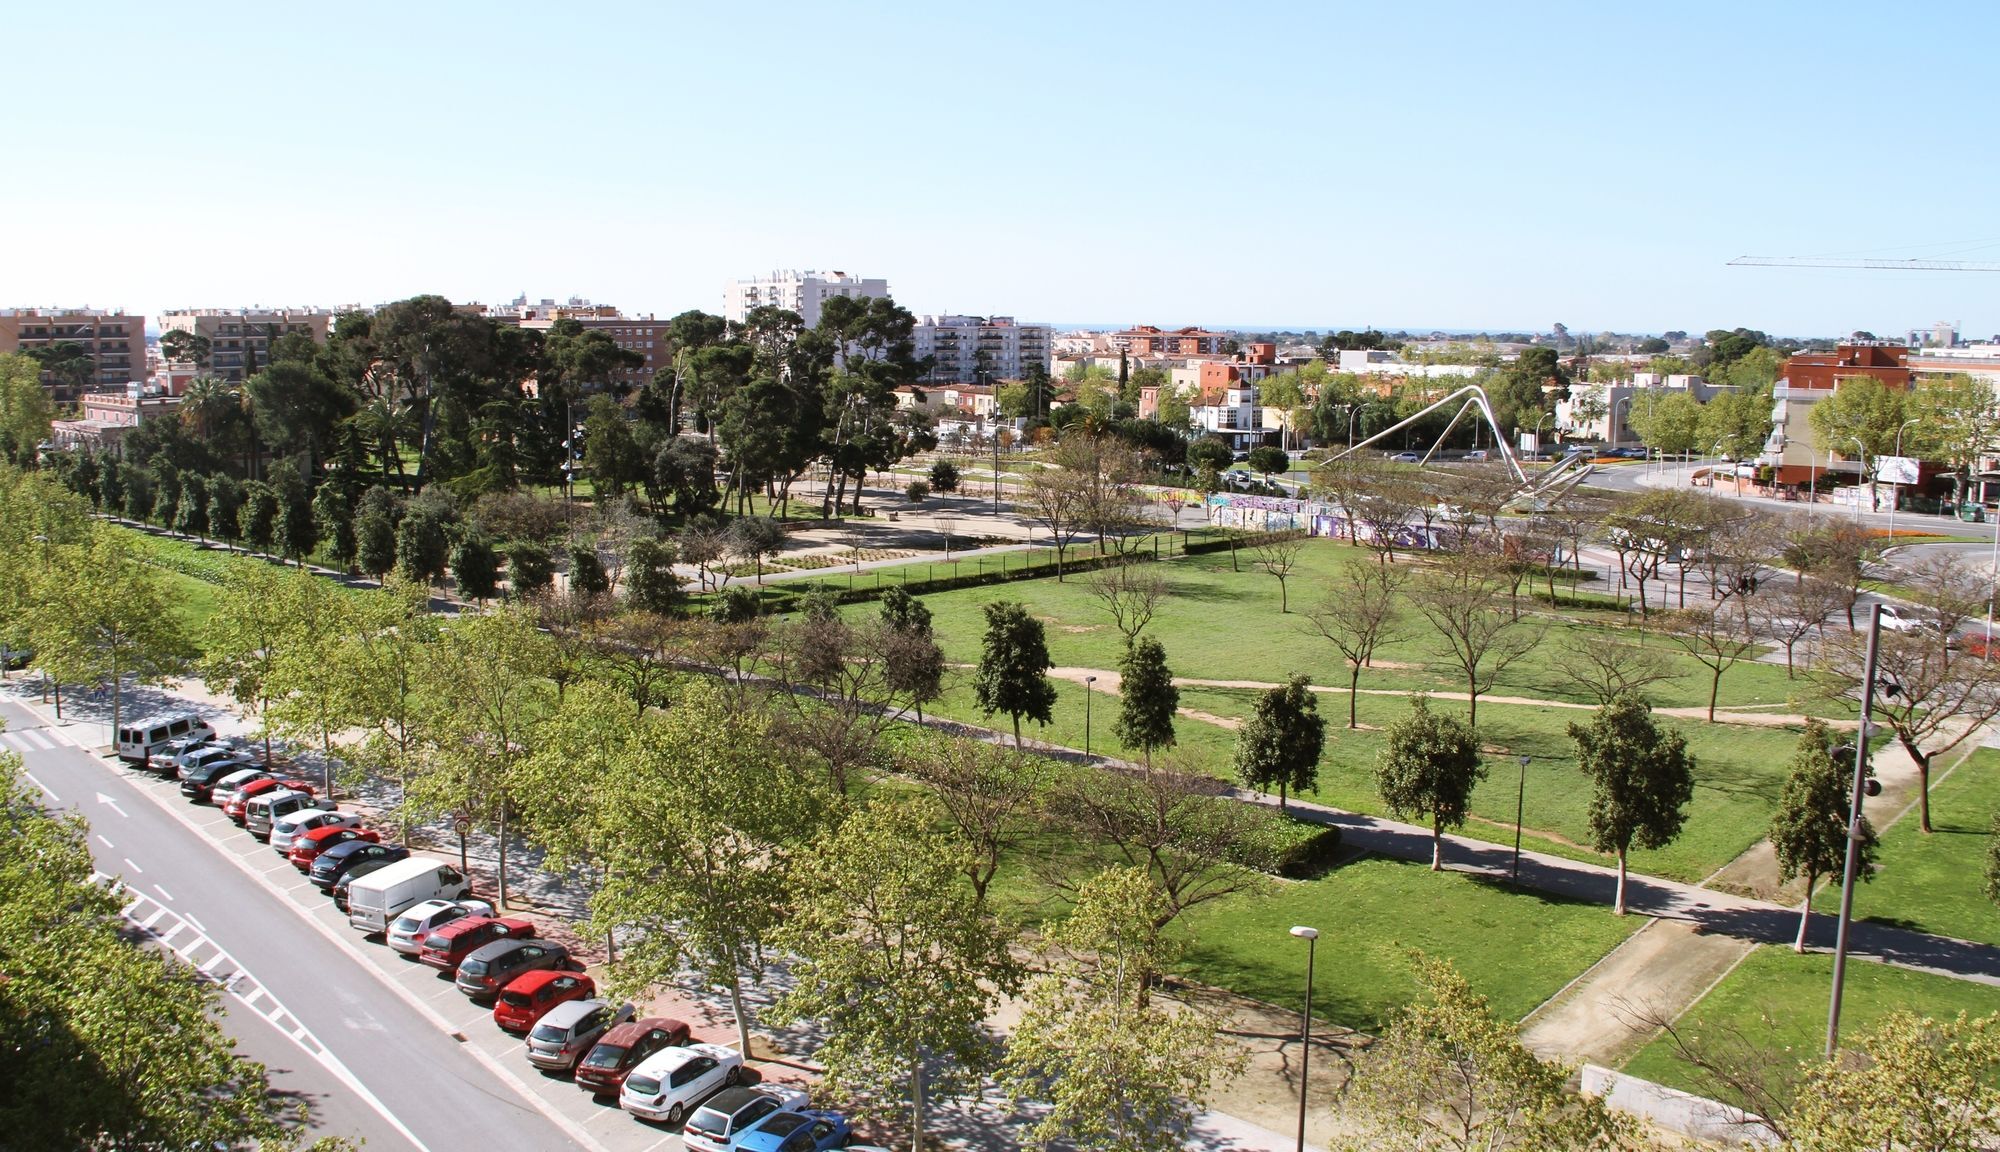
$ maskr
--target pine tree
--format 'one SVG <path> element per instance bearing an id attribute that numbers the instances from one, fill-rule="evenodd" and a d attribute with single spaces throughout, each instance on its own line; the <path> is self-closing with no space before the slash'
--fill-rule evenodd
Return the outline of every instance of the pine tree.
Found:
<path id="1" fill-rule="evenodd" d="M 460 595 L 482 603 L 497 594 L 498 576 L 498 560 L 490 541 L 478 530 L 467 530 L 460 536 L 451 553 L 450 564 Z"/>
<path id="2" fill-rule="evenodd" d="M 1275 785 L 1279 791 L 1281 811 L 1287 806 L 1288 793 L 1304 791 L 1316 786 L 1319 762 L 1325 743 L 1325 720 L 1317 713 L 1316 699 L 1303 675 L 1295 675 L 1285 684 L 1261 694 L 1252 717 L 1240 728 L 1234 762 L 1239 775 L 1247 784 L 1266 790 Z"/>
<path id="3" fill-rule="evenodd" d="M 1045 725 L 1049 723 L 1057 693 L 1046 673 L 1053 663 L 1048 653 L 1043 625 L 1019 602 L 997 601 L 984 606 L 986 626 L 981 659 L 974 676 L 975 702 L 987 718 L 1001 711 L 1011 715 L 1017 748 L 1021 741 L 1020 725 L 1023 716 Z"/>
<path id="4" fill-rule="evenodd" d="M 1142 637 L 1128 646 L 1120 664 L 1122 706 L 1114 725 L 1114 733 L 1126 748 L 1140 750 L 1148 767 L 1155 749 L 1175 744 L 1174 719 L 1180 695 L 1166 663 L 1163 646 L 1153 637 Z"/>

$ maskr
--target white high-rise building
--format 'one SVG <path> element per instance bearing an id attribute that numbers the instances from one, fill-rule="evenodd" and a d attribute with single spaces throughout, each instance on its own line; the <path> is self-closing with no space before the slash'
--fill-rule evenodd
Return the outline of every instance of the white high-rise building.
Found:
<path id="1" fill-rule="evenodd" d="M 1033 365 L 1049 371 L 1052 333 L 1046 325 L 1019 325 L 1010 317 L 989 317 L 949 315 L 919 315 L 912 332 L 915 357 L 933 361 L 926 381 L 987 384 L 1000 380 L 1021 380 Z"/>
<path id="2" fill-rule="evenodd" d="M 890 296 L 886 279 L 868 279 L 837 271 L 831 272 L 780 270 L 763 277 L 728 281 L 725 286 L 724 317 L 732 323 L 741 323 L 750 310 L 762 306 L 773 306 L 796 312 L 808 328 L 819 323 L 823 302 L 830 297 L 877 298 Z"/>

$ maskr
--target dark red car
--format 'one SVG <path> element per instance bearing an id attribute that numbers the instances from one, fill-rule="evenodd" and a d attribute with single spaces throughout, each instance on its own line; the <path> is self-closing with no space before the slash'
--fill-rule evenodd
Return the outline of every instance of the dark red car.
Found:
<path id="1" fill-rule="evenodd" d="M 314 860 L 323 852 L 336 845 L 356 840 L 379 842 L 379 833 L 374 830 L 348 827 L 328 827 L 312 830 L 294 838 L 293 844 L 287 853 L 287 859 L 302 872 L 308 872 Z"/>
<path id="2" fill-rule="evenodd" d="M 248 801 L 256 796 L 275 790 L 290 790 L 302 792 L 309 796 L 316 795 L 313 784 L 297 779 L 272 777 L 253 781 L 242 786 L 222 806 L 222 810 L 232 821 L 240 826 L 245 823 Z"/>
<path id="3" fill-rule="evenodd" d="M 541 969 L 527 972 L 511 981 L 496 999 L 493 1011 L 494 1022 L 504 1030 L 520 1033 L 527 1032 L 550 1009 L 563 1002 L 591 998 L 597 990 L 594 981 L 589 975 L 562 970 Z"/>
<path id="4" fill-rule="evenodd" d="M 691 1037 L 689 1025 L 677 1019 L 652 1017 L 617 1025 L 607 1032 L 579 1062 L 575 1070 L 575 1083 L 597 1097 L 616 1095 L 621 1089 L 628 1073 L 647 1057 L 664 1048 L 687 1045 Z"/>
<path id="5" fill-rule="evenodd" d="M 535 925 L 524 919 L 472 916 L 448 923 L 431 932 L 423 942 L 418 958 L 423 963 L 449 974 L 455 973 L 461 961 L 472 952 L 495 940 L 506 938 L 531 938 L 536 936 Z"/>

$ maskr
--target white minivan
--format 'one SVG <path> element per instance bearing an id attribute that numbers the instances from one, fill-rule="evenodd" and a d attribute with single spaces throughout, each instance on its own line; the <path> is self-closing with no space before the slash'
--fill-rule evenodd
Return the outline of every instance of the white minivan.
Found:
<path id="1" fill-rule="evenodd" d="M 471 885 L 465 876 L 454 868 L 433 859 L 412 857 L 390 864 L 349 884 L 348 907 L 350 925 L 370 934 L 384 933 L 392 921 L 406 910 L 426 900 L 454 900 L 471 895 Z"/>
<path id="2" fill-rule="evenodd" d="M 116 733 L 115 749 L 119 759 L 144 765 L 154 753 L 163 750 L 170 742 L 192 736 L 214 736 L 214 730 L 207 722 L 190 711 L 153 716 L 119 727 Z"/>

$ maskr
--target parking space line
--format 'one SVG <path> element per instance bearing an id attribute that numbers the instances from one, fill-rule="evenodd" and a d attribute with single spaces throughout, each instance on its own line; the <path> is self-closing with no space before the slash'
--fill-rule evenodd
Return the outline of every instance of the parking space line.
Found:
<path id="1" fill-rule="evenodd" d="M 139 866 L 127 856 L 124 861 L 133 872 L 143 874 L 144 869 Z"/>
<path id="2" fill-rule="evenodd" d="M 169 892 L 162 886 L 155 884 L 154 887 L 166 900 L 171 901 L 175 899 L 170 892 Z"/>
<path id="3" fill-rule="evenodd" d="M 100 834 L 95 834 L 95 838 L 103 845 L 106 850 L 115 850 L 115 846 L 107 838 Z"/>
<path id="4" fill-rule="evenodd" d="M 27 779 L 45 794 L 54 803 L 61 803 L 60 797 L 50 789 L 31 773 L 24 770 L 23 773 Z"/>

